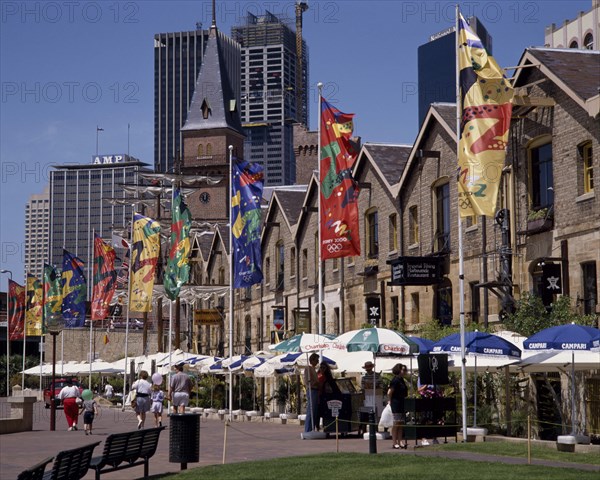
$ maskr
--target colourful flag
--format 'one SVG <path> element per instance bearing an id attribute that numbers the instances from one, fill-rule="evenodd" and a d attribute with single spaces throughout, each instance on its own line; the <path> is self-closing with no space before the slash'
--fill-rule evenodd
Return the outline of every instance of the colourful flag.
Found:
<path id="1" fill-rule="evenodd" d="M 231 209 L 233 245 L 231 247 L 233 267 L 233 288 L 245 288 L 262 281 L 263 277 L 262 270 L 262 260 L 260 239 L 261 223 L 261 205 L 264 177 L 262 166 L 244 161 L 234 161 L 232 166 L 231 199 Z"/>
<path id="2" fill-rule="evenodd" d="M 43 292 L 42 285 L 38 278 L 28 273 L 27 276 L 27 293 L 25 319 L 26 336 L 41 336 L 43 332 L 42 330 L 43 312 Z"/>
<path id="3" fill-rule="evenodd" d="M 164 277 L 164 286 L 165 292 L 171 300 L 175 300 L 179 294 L 181 286 L 189 280 L 189 274 L 190 268 L 188 263 L 190 250 L 191 248 L 189 234 L 191 226 L 191 214 L 186 204 L 183 199 L 179 188 L 173 188 L 172 220 L 169 257 Z"/>
<path id="4" fill-rule="evenodd" d="M 43 277 L 44 299 L 44 323 L 54 316 L 61 314 L 62 306 L 62 280 L 60 272 L 51 265 L 45 264 L 44 267 Z"/>
<path id="5" fill-rule="evenodd" d="M 117 287 L 121 289 L 125 288 L 128 281 L 129 275 L 129 266 L 130 250 L 128 249 L 125 254 L 125 258 L 121 261 L 121 266 L 118 271 L 117 282 Z"/>
<path id="6" fill-rule="evenodd" d="M 91 314 L 91 320 L 101 320 L 106 318 L 109 314 L 110 304 L 117 286 L 117 272 L 114 265 L 116 256 L 115 251 L 111 246 L 103 241 L 101 237 L 95 234 L 94 241 L 93 289 L 92 291 Z"/>
<path id="7" fill-rule="evenodd" d="M 63 267 L 62 271 L 63 291 L 63 295 L 62 312 L 66 328 L 84 327 L 85 323 L 86 303 L 86 280 L 82 269 L 84 264 L 80 259 L 74 256 L 67 251 L 63 249 Z"/>
<path id="8" fill-rule="evenodd" d="M 160 252 L 160 224 L 149 218 L 135 213 L 133 227 L 132 250 L 130 281 L 131 283 L 129 305 L 130 311 L 141 312 L 149 312 L 151 309 L 152 291 L 154 283 L 156 266 Z"/>
<path id="9" fill-rule="evenodd" d="M 464 17 L 460 14 L 459 23 L 458 57 L 460 74 L 461 119 L 458 162 L 458 201 L 461 218 L 476 215 L 494 216 L 502 171 L 505 159 L 512 109 L 513 88 L 492 56 L 488 55 L 481 41 L 470 28 Z"/>
<path id="10" fill-rule="evenodd" d="M 9 339 L 10 341 L 23 339 L 24 333 L 25 307 L 25 288 L 17 283 L 9 279 L 8 283 L 9 287 L 8 298 L 8 323 Z"/>
<path id="11" fill-rule="evenodd" d="M 342 113 L 322 98 L 321 103 L 321 135 L 320 186 L 321 216 L 320 220 L 321 234 L 321 259 L 338 258 L 360 255 L 359 221 L 357 200 L 359 191 L 358 186 L 352 175 L 352 167 L 357 157 L 357 153 L 350 140 L 353 132 L 353 114 Z"/>

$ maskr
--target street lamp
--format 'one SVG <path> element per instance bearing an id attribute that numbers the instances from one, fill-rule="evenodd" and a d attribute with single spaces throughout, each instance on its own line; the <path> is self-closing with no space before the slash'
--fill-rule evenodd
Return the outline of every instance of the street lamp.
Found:
<path id="1" fill-rule="evenodd" d="M 10 341 L 9 334 L 8 317 L 7 313 L 6 340 L 6 346 L 7 350 L 6 351 L 6 396 L 9 397 L 10 395 Z M 12 271 L 4 269 L 1 269 L 0 273 L 8 273 L 10 277 L 10 280 L 12 280 Z M 8 298 L 10 288 L 7 288 L 7 300 Z"/>
<path id="2" fill-rule="evenodd" d="M 51 412 L 50 421 L 50 430 L 55 432 L 56 426 L 56 402 L 55 395 L 56 363 L 56 336 L 61 333 L 64 327 L 64 318 L 59 314 L 50 316 L 46 321 L 46 330 L 52 337 L 52 379 L 50 387 Z"/>

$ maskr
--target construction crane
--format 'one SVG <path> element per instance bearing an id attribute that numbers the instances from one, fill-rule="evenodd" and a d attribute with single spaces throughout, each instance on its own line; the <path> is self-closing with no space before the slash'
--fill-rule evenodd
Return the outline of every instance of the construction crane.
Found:
<path id="1" fill-rule="evenodd" d="M 305 113 L 304 102 L 303 73 L 303 38 L 302 34 L 303 14 L 308 9 L 308 5 L 306 2 L 298 1 L 295 6 L 296 20 L 296 103 L 296 113 L 297 121 L 301 123 L 308 123 L 308 119 L 304 119 L 304 111 Z"/>

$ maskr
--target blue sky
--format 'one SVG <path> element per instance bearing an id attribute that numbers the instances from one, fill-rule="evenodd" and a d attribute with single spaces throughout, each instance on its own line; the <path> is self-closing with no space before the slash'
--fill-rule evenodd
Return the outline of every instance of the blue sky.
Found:
<path id="1" fill-rule="evenodd" d="M 130 153 L 148 163 L 153 164 L 153 37 L 155 33 L 195 29 L 196 22 L 210 25 L 210 1 L 79 1 L 28 2 L 3 0 L 0 4 L 0 163 L 0 268 L 12 270 L 15 281 L 23 280 L 24 211 L 29 195 L 42 192 L 48 181 L 49 164 L 88 163 L 96 149 L 96 125 L 104 129 L 99 135 L 100 153 L 122 153 L 127 151 L 127 124 L 131 124 Z M 310 52 L 311 127 L 316 125 L 316 82 L 325 83 L 325 96 L 336 101 L 341 110 L 356 113 L 355 133 L 367 141 L 395 143 L 413 143 L 418 128 L 416 87 L 417 49 L 430 35 L 453 25 L 454 4 L 450 2 L 424 1 L 311 1 L 304 17 L 304 33 Z M 579 11 L 590 10 L 591 1 L 474 1 L 461 3 L 465 16 L 475 13 L 483 22 L 494 40 L 494 55 L 502 66 L 515 65 L 525 47 L 544 45 L 544 27 L 575 17 Z M 283 11 L 293 16 L 293 1 L 267 1 L 217 1 L 217 25 L 226 33 L 245 16 L 246 12 L 260 13 L 267 9 L 277 14 Z M 0 282 L 0 290 L 6 290 L 4 277 Z"/>

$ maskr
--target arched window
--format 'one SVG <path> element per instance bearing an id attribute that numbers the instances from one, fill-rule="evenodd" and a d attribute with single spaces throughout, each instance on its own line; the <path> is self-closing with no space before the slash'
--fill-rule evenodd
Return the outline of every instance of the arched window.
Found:
<path id="1" fill-rule="evenodd" d="M 593 50 L 594 48 L 594 41 L 592 33 L 590 32 L 585 35 L 583 43 L 584 48 L 589 50 Z"/>
<path id="2" fill-rule="evenodd" d="M 206 154 L 207 156 L 211 156 L 213 154 L 212 151 L 212 144 L 210 143 L 208 143 L 206 147 Z"/>
<path id="3" fill-rule="evenodd" d="M 569 44 L 569 48 L 574 49 L 578 49 L 579 47 L 578 42 L 575 40 L 574 40 Z"/>
<path id="4" fill-rule="evenodd" d="M 378 226 L 378 212 L 377 208 L 373 207 L 366 211 L 365 216 L 366 251 L 367 257 L 371 259 L 378 258 L 379 249 Z"/>
<path id="5" fill-rule="evenodd" d="M 197 155 L 199 158 L 203 156 L 204 154 L 204 148 L 203 144 L 199 144 L 198 146 Z"/>
<path id="6" fill-rule="evenodd" d="M 441 325 L 451 325 L 452 323 L 453 308 L 452 303 L 452 285 L 449 279 L 445 278 L 442 283 L 434 287 L 435 315 Z"/>
<path id="7" fill-rule="evenodd" d="M 218 284 L 221 285 L 225 285 L 225 269 L 222 267 L 219 268 L 218 279 Z"/>

